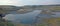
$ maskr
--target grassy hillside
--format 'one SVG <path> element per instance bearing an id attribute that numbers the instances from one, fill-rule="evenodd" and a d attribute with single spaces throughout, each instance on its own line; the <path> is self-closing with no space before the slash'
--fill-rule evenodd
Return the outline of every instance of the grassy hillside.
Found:
<path id="1" fill-rule="evenodd" d="M 2 19 L 0 19 L 0 26 L 13 26 L 15 25 L 10 22 L 6 21 L 5 21 Z"/>
<path id="2" fill-rule="evenodd" d="M 52 8 L 54 10 L 60 10 L 60 5 L 59 7 L 57 6 Z"/>

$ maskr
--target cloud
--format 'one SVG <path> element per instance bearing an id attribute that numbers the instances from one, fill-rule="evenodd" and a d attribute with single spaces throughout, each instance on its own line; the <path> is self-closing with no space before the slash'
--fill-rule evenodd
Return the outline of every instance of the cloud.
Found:
<path id="1" fill-rule="evenodd" d="M 0 5 L 23 5 L 23 3 L 19 0 L 0 0 Z"/>
<path id="2" fill-rule="evenodd" d="M 19 6 L 26 5 L 44 5 L 55 4 L 60 4 L 60 0 L 0 0 L 0 5 L 15 5 Z"/>
<path id="3" fill-rule="evenodd" d="M 60 0 L 27 0 L 23 2 L 28 5 L 28 4 L 32 5 L 30 4 L 35 5 L 44 5 L 55 4 L 60 4 Z"/>

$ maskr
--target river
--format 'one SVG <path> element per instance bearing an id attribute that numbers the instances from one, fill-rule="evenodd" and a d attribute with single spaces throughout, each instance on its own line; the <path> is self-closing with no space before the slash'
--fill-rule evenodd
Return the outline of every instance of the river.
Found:
<path id="1" fill-rule="evenodd" d="M 36 20 L 35 19 L 38 14 L 40 14 L 41 10 L 35 10 L 33 11 L 28 13 L 22 14 L 9 14 L 5 16 L 7 20 L 9 20 L 15 23 L 19 23 L 26 24 L 30 24 L 34 21 L 32 20 Z"/>
<path id="2" fill-rule="evenodd" d="M 40 14 L 41 15 L 40 17 L 41 17 L 40 19 L 41 19 L 43 18 L 41 16 L 43 16 L 39 13 L 41 13 L 42 10 L 35 10 L 33 11 L 28 13 L 22 14 L 9 14 L 5 16 L 7 20 L 14 22 L 12 23 L 16 23 L 27 24 L 32 24 L 34 21 L 36 17 L 36 16 Z M 51 15 L 57 18 L 58 17 L 60 17 L 60 12 L 52 12 L 56 15 Z M 46 16 L 47 15 L 43 15 L 44 18 L 48 18 L 44 16 Z M 48 17 L 49 17 L 49 16 L 48 15 Z"/>

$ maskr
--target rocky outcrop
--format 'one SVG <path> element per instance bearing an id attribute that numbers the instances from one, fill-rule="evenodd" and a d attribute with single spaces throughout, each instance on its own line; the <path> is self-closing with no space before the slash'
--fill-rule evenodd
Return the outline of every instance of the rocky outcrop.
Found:
<path id="1" fill-rule="evenodd" d="M 33 11 L 33 9 L 21 9 L 16 12 L 22 14 L 27 13 Z"/>

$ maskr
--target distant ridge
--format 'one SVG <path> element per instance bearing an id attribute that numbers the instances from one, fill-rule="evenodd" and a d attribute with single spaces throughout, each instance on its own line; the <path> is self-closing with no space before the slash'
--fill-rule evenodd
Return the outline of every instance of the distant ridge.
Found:
<path id="1" fill-rule="evenodd" d="M 53 4 L 51 5 L 46 5 L 49 6 L 60 6 L 60 4 Z"/>
<path id="2" fill-rule="evenodd" d="M 50 5 L 23 5 L 26 6 L 60 6 L 60 4 L 52 4 Z"/>
<path id="3" fill-rule="evenodd" d="M 13 5 L 0 5 L 1 6 L 15 6 Z"/>

